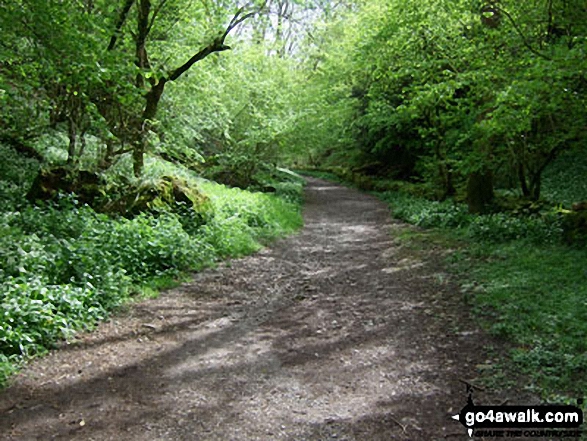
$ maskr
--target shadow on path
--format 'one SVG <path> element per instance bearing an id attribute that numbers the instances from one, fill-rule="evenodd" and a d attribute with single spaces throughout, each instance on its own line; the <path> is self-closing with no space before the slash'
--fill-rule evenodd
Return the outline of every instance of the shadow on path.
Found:
<path id="1" fill-rule="evenodd" d="M 195 275 L 193 281 L 137 306 L 68 346 L 30 364 L 0 396 L 0 440 L 70 439 L 91 440 L 399 440 L 467 439 L 463 428 L 449 418 L 463 406 L 466 397 L 460 380 L 474 377 L 473 366 L 483 360 L 479 331 L 453 332 L 468 325 L 464 313 L 450 310 L 458 296 L 449 285 L 437 285 L 431 280 L 442 270 L 432 261 L 419 261 L 409 256 L 393 239 L 393 232 L 404 227 L 391 221 L 386 205 L 365 194 L 311 178 L 306 195 L 305 228 L 297 235 L 278 242 L 259 253 Z"/>

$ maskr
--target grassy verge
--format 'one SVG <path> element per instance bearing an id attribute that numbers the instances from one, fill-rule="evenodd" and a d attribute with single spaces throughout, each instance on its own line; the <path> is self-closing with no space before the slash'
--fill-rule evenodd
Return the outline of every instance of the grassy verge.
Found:
<path id="1" fill-rule="evenodd" d="M 293 180 L 284 185 L 284 196 L 240 190 L 201 180 L 183 171 L 184 177 L 211 200 L 213 216 L 195 227 L 188 215 L 162 211 L 156 214 L 142 214 L 131 219 L 111 217 L 97 213 L 87 206 L 80 206 L 73 198 L 65 198 L 57 203 L 34 206 L 22 201 L 30 180 L 21 180 L 23 169 L 32 177 L 38 165 L 13 155 L 7 150 L 1 152 L 3 157 L 0 184 L 0 313 L 0 386 L 26 360 L 44 353 L 57 342 L 70 336 L 80 329 L 89 329 L 120 306 L 136 298 L 155 295 L 160 290 L 174 285 L 190 272 L 209 266 L 222 259 L 244 255 L 255 251 L 271 240 L 294 231 L 302 225 L 299 202 L 302 189 L 302 182 Z M 169 173 L 168 166 L 152 164 L 151 174 Z"/>
<path id="2" fill-rule="evenodd" d="M 573 401 L 587 390 L 587 250 L 571 248 L 561 243 L 561 219 L 556 213 L 547 211 L 528 216 L 501 213 L 481 216 L 469 215 L 466 206 L 451 201 L 439 202 L 415 196 L 413 187 L 401 188 L 405 184 L 370 180 L 367 190 L 391 188 L 396 189 L 373 192 L 389 204 L 394 216 L 407 222 L 426 228 L 414 237 L 410 236 L 403 238 L 413 245 L 439 244 L 456 250 L 447 257 L 449 266 L 457 275 L 462 284 L 463 300 L 471 304 L 473 311 L 487 329 L 511 343 L 510 358 L 495 368 L 495 372 L 521 372 L 527 380 L 526 387 L 546 399 L 558 401 Z M 314 177 L 332 178 L 332 173 L 311 172 Z M 353 179 L 351 183 L 361 188 L 361 179 Z M 335 181 L 346 181 L 337 173 Z"/>

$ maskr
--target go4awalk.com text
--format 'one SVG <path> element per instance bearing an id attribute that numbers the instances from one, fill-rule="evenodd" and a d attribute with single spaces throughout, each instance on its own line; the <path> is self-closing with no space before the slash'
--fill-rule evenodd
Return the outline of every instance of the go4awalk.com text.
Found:
<path id="1" fill-rule="evenodd" d="M 467 403 L 460 412 L 451 418 L 460 422 L 466 429 L 470 437 L 499 438 L 550 438 L 560 439 L 581 437 L 581 427 L 583 423 L 583 412 L 580 407 L 583 403 L 582 399 L 577 400 L 578 406 L 566 405 L 537 405 L 531 406 L 515 405 L 483 406 L 475 405 L 472 398 L 472 390 L 468 387 L 468 398 Z"/>

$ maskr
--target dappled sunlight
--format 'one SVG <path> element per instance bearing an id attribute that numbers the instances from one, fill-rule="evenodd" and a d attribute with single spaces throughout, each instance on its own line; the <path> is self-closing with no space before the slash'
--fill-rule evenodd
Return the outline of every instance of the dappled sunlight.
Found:
<path id="1" fill-rule="evenodd" d="M 427 268 L 389 251 L 394 245 L 387 235 L 388 216 L 375 199 L 367 199 L 373 210 L 365 210 L 357 220 L 355 212 L 333 209 L 329 192 L 314 192 L 310 186 L 306 215 L 308 226 L 299 235 L 279 242 L 257 254 L 195 274 L 192 281 L 138 305 L 64 348 L 30 365 L 0 400 L 0 408 L 10 412 L 0 428 L 14 427 L 14 438 L 25 439 L 44 433 L 54 436 L 110 440 L 122 435 L 128 440 L 189 439 L 196 433 L 203 439 L 320 439 L 326 433 L 350 439 L 377 439 L 378 434 L 387 434 L 390 438 L 444 432 L 444 412 L 434 414 L 431 409 L 448 409 L 461 399 L 460 384 L 455 379 L 468 367 L 456 364 L 453 355 L 458 345 L 471 345 L 470 333 L 447 340 L 443 323 L 429 319 L 435 309 L 429 298 L 439 291 L 420 272 Z M 355 198 L 364 204 L 363 195 L 339 187 L 336 192 L 349 203 Z M 403 271 L 386 271 L 397 266 Z M 458 353 L 471 352 L 461 347 Z"/>

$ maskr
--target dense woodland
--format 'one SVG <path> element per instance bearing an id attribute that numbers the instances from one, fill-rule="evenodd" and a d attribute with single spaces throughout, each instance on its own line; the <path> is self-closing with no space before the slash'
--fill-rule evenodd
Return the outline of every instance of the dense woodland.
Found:
<path id="1" fill-rule="evenodd" d="M 453 249 L 447 262 L 462 279 L 463 301 L 485 318 L 486 326 L 512 343 L 512 365 L 485 367 L 495 379 L 513 367 L 531 378 L 529 386 L 550 397 L 569 396 L 587 388 L 587 201 L 587 4 L 579 0 L 480 1 L 476 0 L 270 0 L 249 2 L 196 0 L 16 0 L 0 4 L 0 379 L 5 379 L 23 360 L 41 353 L 77 330 L 87 328 L 134 295 L 169 285 L 184 273 L 213 264 L 216 260 L 255 251 L 268 240 L 299 228 L 302 181 L 291 169 L 332 177 L 376 193 L 389 203 L 395 216 L 419 226 L 433 228 L 405 240 L 428 242 Z"/>

